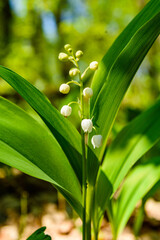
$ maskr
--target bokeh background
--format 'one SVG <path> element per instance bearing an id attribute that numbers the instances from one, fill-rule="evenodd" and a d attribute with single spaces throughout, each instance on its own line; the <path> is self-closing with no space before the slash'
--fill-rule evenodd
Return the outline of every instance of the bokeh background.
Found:
<path id="1" fill-rule="evenodd" d="M 109 47 L 118 35 L 133 18 L 144 6 L 149 0 L 42 0 L 0 0 L 0 64 L 13 70 L 25 78 L 45 94 L 46 94 L 54 106 L 59 109 L 65 104 L 77 98 L 78 90 L 76 86 L 72 88 L 71 93 L 67 96 L 63 96 L 58 91 L 60 84 L 69 81 L 68 71 L 71 67 L 70 63 L 61 63 L 58 59 L 59 52 L 64 51 L 63 47 L 66 43 L 70 43 L 75 50 L 82 50 L 84 55 L 80 63 L 81 69 L 85 69 L 90 62 L 95 60 L 100 61 Z M 27 176 L 14 169 L 0 164 L 0 230 L 5 224 L 21 226 L 23 232 L 23 224 L 22 213 L 32 214 L 34 221 L 41 222 L 41 217 L 44 204 L 53 203 L 58 203 L 59 207 L 67 208 L 67 211 L 72 215 L 71 209 L 62 201 L 61 196 L 57 197 L 57 193 L 50 185 Z M 153 103 L 159 95 L 160 91 L 160 39 L 157 39 L 134 78 L 132 83 L 123 101 L 115 123 L 111 138 L 125 125 L 134 117 Z M 0 78 L 0 95 L 8 99 L 17 104 L 38 120 L 36 114 L 22 98 L 4 81 Z M 69 119 L 79 128 L 79 119 L 77 113 L 77 109 L 75 106 L 74 113 Z M 159 144 L 148 154 L 153 154 L 160 149 Z M 89 75 L 87 79 L 86 85 L 90 84 L 93 75 Z M 159 199 L 158 192 L 155 198 Z M 146 155 L 143 160 L 148 157 Z"/>

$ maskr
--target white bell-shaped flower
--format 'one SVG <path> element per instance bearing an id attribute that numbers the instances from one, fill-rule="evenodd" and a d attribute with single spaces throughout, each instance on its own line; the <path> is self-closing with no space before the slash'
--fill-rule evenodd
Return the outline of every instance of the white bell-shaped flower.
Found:
<path id="1" fill-rule="evenodd" d="M 72 108 L 70 106 L 66 105 L 64 105 L 61 109 L 61 111 L 60 111 L 62 115 L 66 117 L 70 116 L 72 112 Z"/>
<path id="2" fill-rule="evenodd" d="M 85 98 L 91 98 L 93 95 L 93 90 L 91 88 L 87 87 L 83 90 L 83 94 Z"/>
<path id="3" fill-rule="evenodd" d="M 89 68 L 94 71 L 98 69 L 98 62 L 96 61 L 94 61 L 90 63 Z"/>
<path id="4" fill-rule="evenodd" d="M 88 132 L 89 134 L 92 130 L 93 126 L 92 120 L 90 119 L 83 119 L 81 123 L 81 126 L 84 132 L 87 133 Z"/>
<path id="5" fill-rule="evenodd" d="M 70 86 L 67 84 L 61 84 L 59 90 L 60 92 L 64 94 L 68 94 L 70 90 Z"/>
<path id="6" fill-rule="evenodd" d="M 94 135 L 91 140 L 92 146 L 93 144 L 94 149 L 97 148 L 98 148 L 102 146 L 102 135 Z"/>

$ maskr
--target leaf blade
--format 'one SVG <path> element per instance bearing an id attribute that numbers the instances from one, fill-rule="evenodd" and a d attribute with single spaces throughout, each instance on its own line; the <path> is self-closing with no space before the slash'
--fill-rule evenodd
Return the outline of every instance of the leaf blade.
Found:
<path id="1" fill-rule="evenodd" d="M 101 149 L 96 150 L 96 153 L 100 160 L 102 159 L 107 142 L 107 138 L 114 121 L 119 108 L 120 104 L 129 85 L 140 64 L 160 32 L 160 12 L 157 15 L 141 27 L 135 34 L 131 39 L 127 46 L 123 50 L 118 57 L 114 63 L 108 75 L 108 79 L 104 84 L 99 95 L 92 111 L 91 116 L 94 116 L 93 120 L 95 125 L 98 129 L 98 131 L 103 137 L 103 145 Z"/>
<path id="2" fill-rule="evenodd" d="M 95 74 L 92 82 L 92 86 L 94 93 L 94 94 L 91 100 L 91 108 L 93 108 L 94 104 L 99 93 L 104 83 L 107 79 L 106 79 L 111 68 L 118 56 L 128 43 L 132 37 L 137 31 L 144 24 L 152 18 L 158 13 L 160 12 L 160 0 L 151 0 L 133 20 L 131 21 L 114 42 L 105 55 L 100 63 L 98 70 Z M 105 67 L 104 65 L 103 63 L 105 63 Z"/>
<path id="3" fill-rule="evenodd" d="M 61 146 L 63 150 L 67 156 L 81 183 L 81 168 L 82 170 L 81 161 L 81 147 L 80 135 L 73 125 L 59 113 L 57 109 L 52 106 L 47 98 L 40 91 L 27 81 L 19 75 L 11 70 L 0 65 L 0 76 L 14 88 L 31 106 L 40 116 L 46 124 L 53 134 Z"/>
<path id="4" fill-rule="evenodd" d="M 49 235 L 45 235 L 44 232 L 46 229 L 46 227 L 42 227 L 40 228 L 34 232 L 31 236 L 26 239 L 29 240 L 51 240 L 51 237 Z"/>
<path id="5" fill-rule="evenodd" d="M 96 187 L 95 192 L 95 204 L 98 211 L 95 218 L 96 219 L 96 227 L 98 228 L 101 218 L 107 206 L 109 206 L 109 200 L 113 194 L 117 189 L 123 179 L 135 162 L 157 142 L 160 138 L 160 98 L 151 108 L 141 114 L 129 123 L 117 136 L 113 142 L 108 149 L 106 154 L 101 168 L 100 169 Z"/>
<path id="6" fill-rule="evenodd" d="M 113 192 L 115 192 L 121 182 L 133 164 L 159 140 L 160 136 L 160 98 L 152 107 L 141 114 L 128 124 L 117 136 L 109 148 L 104 160 L 102 167 L 103 170 L 111 181 L 113 185 Z M 118 163 L 116 162 L 118 158 Z M 114 170 L 113 168 L 114 165 Z"/>
<path id="7" fill-rule="evenodd" d="M 81 191 L 80 187 L 79 182 L 63 151 L 52 134 L 48 131 L 35 120 L 33 119 L 26 113 L 15 105 L 4 99 L 0 96 L 0 153 L 1 151 L 0 161 L 9 165 L 16 167 L 22 171 L 27 172 L 25 173 L 30 174 L 30 170 L 32 176 L 48 181 L 55 185 L 56 188 L 58 188 L 72 205 L 72 206 L 76 207 L 76 211 L 80 214 L 81 210 Z M 15 159 L 12 159 L 14 155 Z"/>
<path id="8" fill-rule="evenodd" d="M 114 231 L 117 237 L 120 233 L 121 233 L 127 222 L 138 201 L 142 198 L 153 188 L 155 184 L 157 184 L 160 178 L 160 157 L 156 157 L 144 164 L 142 164 L 134 168 L 127 177 L 123 186 L 120 194 L 118 199 L 115 203 L 115 206 L 113 205 L 116 209 L 113 216 L 113 223 Z"/>

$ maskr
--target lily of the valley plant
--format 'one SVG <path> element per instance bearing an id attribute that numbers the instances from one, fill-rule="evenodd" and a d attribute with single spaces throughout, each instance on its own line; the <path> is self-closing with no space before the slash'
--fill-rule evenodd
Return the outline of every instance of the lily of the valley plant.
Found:
<path id="1" fill-rule="evenodd" d="M 81 73 L 78 63 L 84 53 L 79 49 L 76 53 L 69 44 L 65 45 L 65 52 L 59 54 L 59 60 L 64 62 L 69 61 L 73 62 L 73 67 L 69 72 L 71 80 L 61 85 L 59 89 L 62 94 L 68 94 L 72 89 L 71 84 L 76 84 L 80 91 L 78 102 L 66 103 L 59 112 L 40 91 L 19 75 L 11 70 L 0 65 L 0 76 L 12 86 L 31 106 L 37 112 L 47 126 L 43 126 L 14 104 L 1 97 L 0 102 L 0 161 L 33 176 L 49 182 L 60 191 L 73 208 L 81 218 L 83 223 L 83 240 L 91 240 L 91 228 L 93 228 L 93 238 L 97 240 L 102 218 L 106 209 L 112 227 L 113 239 L 116 240 L 126 224 L 137 202 L 155 191 L 159 187 L 160 173 L 160 156 L 153 157 L 143 164 L 132 167 L 138 160 L 160 140 L 160 99 L 156 101 L 154 105 L 133 120 L 117 135 L 112 143 L 106 149 L 108 137 L 112 127 L 122 100 L 138 68 L 149 50 L 160 33 L 160 0 L 151 0 L 139 14 L 135 17 L 114 42 L 99 64 L 95 61 L 91 62 L 86 70 Z M 72 113 L 72 107 L 74 103 L 79 105 L 79 113 L 81 129 L 80 134 L 73 125 L 68 118 Z M 91 86 L 84 86 L 84 79 L 87 71 L 94 71 L 94 75 Z M 39 240 L 44 239 L 44 227 L 28 239 L 33 240 L 37 234 Z M 114 200 L 114 194 L 126 176 L 124 184 L 121 188 L 118 199 Z"/>

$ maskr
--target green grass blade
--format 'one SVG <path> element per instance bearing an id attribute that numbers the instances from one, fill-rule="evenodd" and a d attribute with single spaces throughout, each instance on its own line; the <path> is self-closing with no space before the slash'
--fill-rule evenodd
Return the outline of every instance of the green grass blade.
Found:
<path id="1" fill-rule="evenodd" d="M 96 127 L 97 125 L 97 132 L 103 136 L 103 146 L 99 149 L 96 150 L 96 153 L 100 160 L 101 160 L 104 153 L 105 147 L 106 147 L 107 137 L 112 126 L 118 110 L 121 102 L 137 70 L 148 51 L 151 47 L 155 40 L 158 36 L 160 32 L 160 12 L 155 17 L 141 27 L 135 34 L 120 54 L 112 66 L 108 75 L 107 80 L 103 86 L 97 99 L 94 106 L 91 116 L 93 116 L 93 122 Z M 96 80 L 99 81 L 99 79 Z"/>
<path id="2" fill-rule="evenodd" d="M 106 208 L 108 200 L 111 196 L 117 189 L 120 184 L 130 169 L 140 157 L 150 149 L 160 138 L 160 100 L 158 100 L 151 108 L 141 114 L 131 122 L 118 134 L 116 138 L 110 146 L 107 152 L 98 177 L 95 195 L 96 202 L 94 207 L 99 210 L 96 214 L 96 225 L 98 226 L 100 220 Z"/>
<path id="3" fill-rule="evenodd" d="M 94 93 L 93 97 L 91 99 L 91 107 L 93 108 L 94 104 L 99 93 L 104 83 L 108 80 L 107 77 L 110 70 L 115 61 L 121 52 L 126 46 L 136 32 L 148 21 L 152 18 L 158 13 L 160 12 L 160 0 L 151 0 L 142 10 L 128 25 L 118 37 L 109 49 L 103 58 L 95 75 L 92 82 L 92 86 Z"/>
<path id="4" fill-rule="evenodd" d="M 61 146 L 63 150 L 67 156 L 81 183 L 81 144 L 80 135 L 74 126 L 66 119 L 52 106 L 47 98 L 40 91 L 27 81 L 19 75 L 11 70 L 4 67 L 0 65 L 0 76 L 14 88 L 31 106 L 41 117 L 46 124 L 49 128 Z"/>
<path id="5" fill-rule="evenodd" d="M 160 157 L 157 157 L 152 159 L 148 162 L 144 164 L 139 165 L 139 166 L 132 170 L 128 177 L 127 177 L 123 186 L 119 197 L 115 204 L 116 211 L 114 213 L 113 220 L 113 224 L 115 235 L 118 236 L 121 232 L 125 226 L 128 220 L 138 201 L 146 195 L 154 186 L 159 181 L 160 177 Z"/>
<path id="6" fill-rule="evenodd" d="M 145 203 L 142 198 L 141 206 L 138 208 L 137 214 L 136 212 L 136 216 L 134 220 L 133 230 L 134 234 L 135 237 L 138 238 L 138 236 L 142 227 L 145 215 L 144 207 L 145 205 Z"/>
<path id="7" fill-rule="evenodd" d="M 52 183 L 57 189 L 61 191 L 66 198 L 80 215 L 81 211 L 81 190 L 79 182 L 67 158 L 62 149 L 52 134 L 26 113 L 15 105 L 4 99 L 0 96 L 0 161 L 11 166 L 16 168 L 30 175 L 44 180 Z"/>

